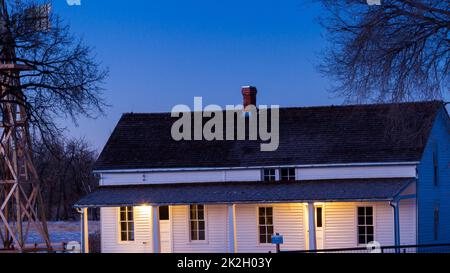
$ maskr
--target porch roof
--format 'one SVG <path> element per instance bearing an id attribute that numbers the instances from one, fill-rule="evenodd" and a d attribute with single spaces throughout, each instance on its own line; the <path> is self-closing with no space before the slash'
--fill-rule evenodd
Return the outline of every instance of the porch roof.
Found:
<path id="1" fill-rule="evenodd" d="M 416 180 L 409 178 L 391 178 L 389 179 L 359 179 L 302 181 L 288 182 L 262 182 L 258 181 L 248 182 L 221 182 L 174 184 L 162 184 L 127 186 L 103 186 L 76 202 L 75 207 L 106 207 L 152 205 L 175 205 L 198 204 L 259 203 L 314 202 L 363 201 L 391 201 Z"/>

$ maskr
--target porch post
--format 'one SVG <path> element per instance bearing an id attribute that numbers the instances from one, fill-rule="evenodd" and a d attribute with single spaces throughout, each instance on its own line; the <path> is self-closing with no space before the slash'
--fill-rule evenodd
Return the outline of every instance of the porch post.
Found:
<path id="1" fill-rule="evenodd" d="M 394 201 L 389 204 L 393 207 L 394 215 L 394 232 L 395 242 L 395 246 L 400 246 L 400 228 L 399 209 L 399 203 L 398 201 Z"/>
<path id="2" fill-rule="evenodd" d="M 153 253 L 160 253 L 161 251 L 160 237 L 159 210 L 159 206 L 152 206 L 152 235 L 153 249 Z"/>
<path id="3" fill-rule="evenodd" d="M 84 253 L 89 253 L 89 240 L 88 221 L 88 210 L 87 208 L 83 208 L 79 210 L 80 214 L 81 230 L 81 252 Z"/>
<path id="4" fill-rule="evenodd" d="M 236 232 L 235 213 L 235 205 L 233 204 L 228 204 L 228 223 L 229 227 L 228 240 L 228 252 L 231 253 L 235 253 L 236 251 Z"/>
<path id="5" fill-rule="evenodd" d="M 314 204 L 313 202 L 309 202 L 308 205 L 308 214 L 309 234 L 309 250 L 316 250 L 316 241 L 315 222 L 315 211 Z"/>

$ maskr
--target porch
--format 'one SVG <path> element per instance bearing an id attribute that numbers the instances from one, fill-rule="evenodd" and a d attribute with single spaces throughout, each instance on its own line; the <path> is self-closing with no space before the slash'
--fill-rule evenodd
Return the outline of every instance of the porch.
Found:
<path id="1" fill-rule="evenodd" d="M 88 249 L 87 234 L 88 224 L 86 213 L 89 208 L 101 206 L 102 251 L 109 252 L 260 252 L 275 251 L 275 246 L 262 237 L 271 233 L 279 233 L 285 237 L 281 250 L 311 250 L 327 248 L 340 248 L 361 246 L 361 235 L 367 241 L 377 241 L 384 245 L 415 244 L 416 235 L 415 224 L 415 181 L 411 179 L 356 179 L 289 182 L 240 182 L 181 184 L 103 187 L 79 201 L 76 206 L 82 212 L 83 232 L 83 249 Z M 121 218 L 124 208 L 132 208 L 133 232 L 131 241 L 121 239 Z M 200 206 L 203 223 L 198 222 L 192 210 Z M 360 218 L 365 215 L 372 221 L 361 224 Z M 192 218 L 197 221 L 193 234 Z M 261 210 L 266 218 L 262 221 Z M 160 211 L 164 214 L 162 220 Z"/>

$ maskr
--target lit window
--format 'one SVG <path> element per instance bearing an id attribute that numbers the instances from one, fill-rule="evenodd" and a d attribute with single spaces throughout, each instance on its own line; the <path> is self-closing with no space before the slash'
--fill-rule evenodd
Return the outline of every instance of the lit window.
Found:
<path id="1" fill-rule="evenodd" d="M 266 181 L 275 181 L 276 179 L 276 169 L 272 168 L 268 169 L 264 169 L 263 172 L 263 180 Z"/>
<path id="2" fill-rule="evenodd" d="M 358 244 L 367 244 L 370 242 L 374 241 L 374 234 L 373 213 L 373 207 L 358 207 Z"/>
<path id="3" fill-rule="evenodd" d="M 120 207 L 120 235 L 121 241 L 134 241 L 134 222 L 133 211 L 133 207 Z"/>
<path id="4" fill-rule="evenodd" d="M 259 210 L 259 242 L 262 243 L 271 243 L 271 238 L 274 232 L 273 219 L 273 208 L 271 207 L 260 207 Z"/>
<path id="5" fill-rule="evenodd" d="M 205 214 L 204 205 L 191 205 L 190 208 L 190 237 L 191 241 L 198 241 L 205 240 Z"/>
<path id="6" fill-rule="evenodd" d="M 284 181 L 294 181 L 296 180 L 295 173 L 295 168 L 283 168 L 280 170 L 281 176 L 281 180 Z"/>

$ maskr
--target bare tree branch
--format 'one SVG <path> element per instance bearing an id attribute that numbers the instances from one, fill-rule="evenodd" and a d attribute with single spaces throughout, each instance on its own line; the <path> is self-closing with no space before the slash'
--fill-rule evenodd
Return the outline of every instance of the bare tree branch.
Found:
<path id="1" fill-rule="evenodd" d="M 320 0 L 327 11 L 327 16 L 321 19 L 321 23 L 326 29 L 332 46 L 325 51 L 323 63 L 320 68 L 324 75 L 329 76 L 337 82 L 333 90 L 337 95 L 345 98 L 347 102 L 354 102 L 361 103 L 370 101 L 383 102 L 397 102 L 419 100 L 441 99 L 449 92 L 450 36 L 450 0 L 384 0 L 380 6 L 369 6 L 365 0 Z"/>
<path id="2" fill-rule="evenodd" d="M 31 70 L 20 73 L 20 87 L 12 85 L 14 75 L 6 71 L 0 71 L 0 87 L 7 90 L 0 99 L 0 103 L 4 102 L 8 94 L 23 94 L 17 103 L 24 105 L 29 117 L 30 124 L 39 131 L 41 136 L 45 139 L 51 138 L 59 134 L 61 127 L 54 121 L 58 118 L 70 119 L 75 122 L 80 115 L 93 118 L 103 114 L 103 110 L 106 105 L 102 96 L 102 84 L 107 75 L 107 71 L 96 60 L 91 48 L 85 45 L 83 41 L 72 36 L 68 27 L 57 15 L 51 14 L 48 21 L 43 21 L 36 17 L 24 16 L 38 5 L 33 1 L 15 1 L 13 5 L 9 6 L 9 16 L 5 24 L 0 27 L 1 32 L 0 41 L 0 56 L 5 47 L 3 45 L 10 43 L 12 38 L 15 46 L 16 63 L 28 66 Z M 45 24 L 44 28 L 39 24 Z"/>

